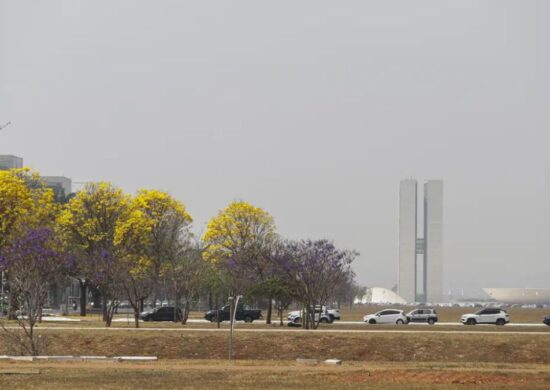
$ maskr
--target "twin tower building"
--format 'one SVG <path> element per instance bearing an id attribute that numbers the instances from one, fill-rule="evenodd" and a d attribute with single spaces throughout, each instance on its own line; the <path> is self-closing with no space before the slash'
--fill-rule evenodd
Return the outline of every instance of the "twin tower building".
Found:
<path id="1" fill-rule="evenodd" d="M 399 219 L 399 256 L 398 279 L 398 293 L 406 302 L 423 302 L 436 303 L 443 302 L 443 182 L 439 180 L 429 180 L 424 183 L 423 194 L 423 225 L 420 233 L 418 225 L 418 182 L 414 179 L 405 179 L 400 182 Z"/>

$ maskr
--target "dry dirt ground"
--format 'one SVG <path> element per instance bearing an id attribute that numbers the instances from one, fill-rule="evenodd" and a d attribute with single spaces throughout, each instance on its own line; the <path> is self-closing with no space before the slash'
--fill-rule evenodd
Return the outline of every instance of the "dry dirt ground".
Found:
<path id="1" fill-rule="evenodd" d="M 21 389 L 180 389 L 279 389 L 283 388 L 298 389 L 462 389 L 470 388 L 481 389 L 550 389 L 550 368 L 546 365 L 526 364 L 522 365 L 454 363 L 345 363 L 341 366 L 306 366 L 287 361 L 241 361 L 229 363 L 215 360 L 210 361 L 166 360 L 153 363 L 81 362 L 0 363 L 0 388 Z M 6 373 L 33 369 L 39 374 L 27 375 Z"/>

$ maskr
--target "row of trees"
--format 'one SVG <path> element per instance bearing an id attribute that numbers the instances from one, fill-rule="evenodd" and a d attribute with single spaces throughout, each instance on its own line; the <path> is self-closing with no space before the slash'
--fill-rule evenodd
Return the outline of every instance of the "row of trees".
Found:
<path id="1" fill-rule="evenodd" d="M 0 171 L 0 269 L 5 272 L 9 296 L 10 318 L 19 318 L 25 333 L 31 340 L 27 353 L 36 354 L 38 346 L 33 341 L 34 329 L 51 288 L 75 280 L 79 282 L 81 315 L 86 316 L 88 291 L 100 301 L 106 326 L 110 326 L 118 302 L 126 298 L 133 308 L 136 328 L 145 300 L 155 303 L 161 286 L 169 290 L 176 306 L 182 308 L 184 324 L 193 299 L 202 294 L 213 296 L 244 295 L 250 300 L 265 299 L 268 304 L 267 321 L 271 322 L 274 303 L 282 322 L 282 312 L 293 301 L 300 303 L 309 315 L 305 327 L 317 327 L 309 308 L 319 304 L 325 304 L 339 295 L 340 300 L 346 300 L 345 294 L 354 288 L 351 264 L 357 254 L 353 251 L 340 250 L 327 240 L 286 241 L 277 234 L 274 220 L 266 211 L 242 201 L 235 201 L 210 220 L 203 236 L 199 239 L 191 233 L 192 218 L 183 203 L 159 190 L 140 190 L 132 197 L 110 183 L 92 183 L 60 204 L 54 198 L 53 191 L 45 186 L 38 174 L 27 169 Z"/>

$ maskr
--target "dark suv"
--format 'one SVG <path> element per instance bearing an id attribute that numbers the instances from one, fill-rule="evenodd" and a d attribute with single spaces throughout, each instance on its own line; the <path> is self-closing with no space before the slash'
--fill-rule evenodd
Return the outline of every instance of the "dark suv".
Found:
<path id="1" fill-rule="evenodd" d="M 546 316 L 545 316 L 543 320 L 543 323 L 549 326 L 550 326 L 550 315 Z"/>
<path id="2" fill-rule="evenodd" d="M 427 323 L 433 325 L 438 321 L 438 317 L 435 309 L 427 308 L 423 308 L 421 309 L 417 309 L 413 310 L 406 315 L 409 323 Z"/>
<path id="3" fill-rule="evenodd" d="M 263 317 L 260 309 L 251 309 L 246 306 L 242 305 L 238 305 L 235 315 L 235 321 L 244 321 L 250 323 Z M 230 307 L 231 306 L 227 305 L 218 310 L 210 310 L 206 312 L 204 318 L 211 322 L 215 322 L 230 321 Z"/>
<path id="4" fill-rule="evenodd" d="M 147 311 L 140 313 L 140 319 L 144 321 L 182 321 L 182 312 L 179 308 L 177 311 L 177 315 L 175 315 L 175 308 L 170 306 L 161 307 Z"/>

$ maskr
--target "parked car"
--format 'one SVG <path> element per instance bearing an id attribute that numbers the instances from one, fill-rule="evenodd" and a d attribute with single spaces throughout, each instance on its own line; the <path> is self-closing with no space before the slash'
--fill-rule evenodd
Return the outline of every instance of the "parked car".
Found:
<path id="1" fill-rule="evenodd" d="M 421 309 L 416 309 L 411 311 L 406 315 L 408 323 L 427 323 L 433 326 L 438 320 L 438 318 L 436 310 L 431 308 L 423 308 Z"/>
<path id="2" fill-rule="evenodd" d="M 175 308 L 171 306 L 164 306 L 160 307 L 140 313 L 140 319 L 144 321 L 182 321 L 182 311 L 178 308 L 176 316 L 175 312 Z"/>
<path id="3" fill-rule="evenodd" d="M 238 305 L 236 310 L 235 317 L 236 321 L 244 321 L 250 323 L 263 317 L 260 309 L 250 309 L 246 306 L 242 305 Z M 210 310 L 206 312 L 204 318 L 211 322 L 218 322 L 229 321 L 230 317 L 230 305 L 227 305 L 218 310 Z"/>
<path id="4" fill-rule="evenodd" d="M 550 326 L 550 315 L 546 316 L 545 316 L 543 320 L 543 323 L 549 326 Z"/>
<path id="5" fill-rule="evenodd" d="M 465 314 L 461 316 L 461 322 L 466 325 L 487 324 L 505 325 L 510 322 L 510 318 L 508 313 L 504 310 L 499 308 L 485 308 L 475 313 L 469 314 Z"/>
<path id="6" fill-rule="evenodd" d="M 334 317 L 327 311 L 326 307 L 322 306 L 315 306 L 314 318 L 316 322 L 325 323 L 331 323 L 334 321 Z M 303 317 L 305 315 L 302 309 L 297 311 L 293 311 L 289 312 L 287 319 L 288 319 L 288 326 L 301 326 Z"/>
<path id="7" fill-rule="evenodd" d="M 405 324 L 408 322 L 406 316 L 402 310 L 390 309 L 386 309 L 381 311 L 374 314 L 364 315 L 363 321 L 369 324 Z"/>

